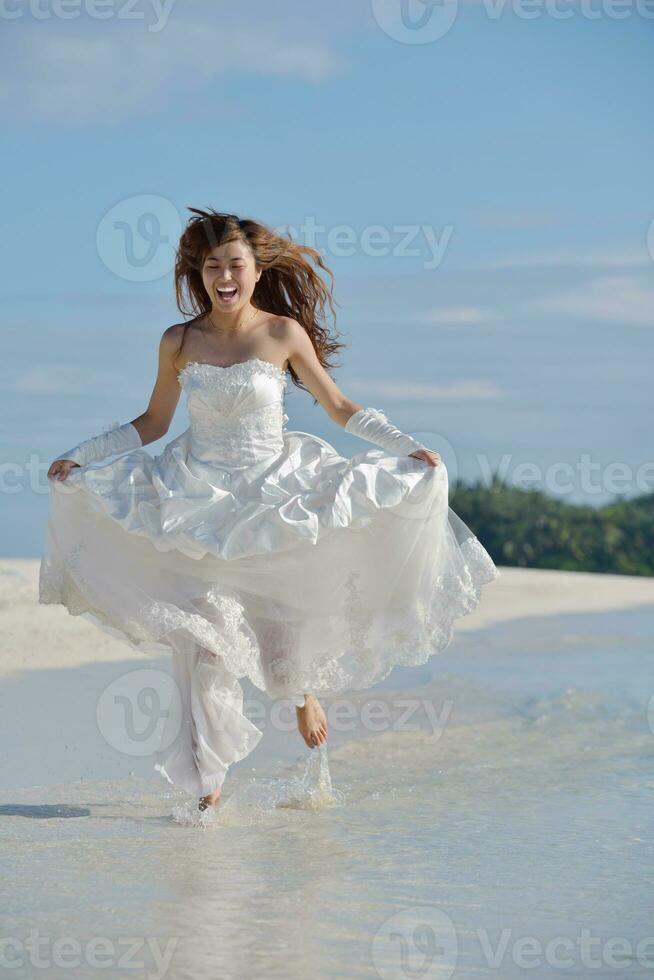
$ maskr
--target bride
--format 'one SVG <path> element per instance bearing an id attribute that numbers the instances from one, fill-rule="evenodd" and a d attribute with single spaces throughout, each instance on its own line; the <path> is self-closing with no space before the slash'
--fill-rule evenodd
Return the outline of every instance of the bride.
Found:
<path id="1" fill-rule="evenodd" d="M 451 643 L 454 619 L 470 613 L 480 601 L 481 587 L 500 574 L 479 540 L 448 506 L 448 472 L 439 454 L 398 429 L 379 408 L 361 406 L 342 392 L 329 373 L 331 356 L 342 346 L 323 324 L 326 302 L 334 313 L 331 293 L 309 260 L 331 275 L 316 249 L 290 242 L 255 220 L 192 208 L 194 213 L 179 240 L 174 283 L 180 313 L 192 318 L 166 328 L 160 339 L 156 381 L 146 410 L 134 419 L 86 440 L 57 457 L 48 470 L 51 491 L 46 547 L 40 565 L 39 602 L 61 604 L 145 654 L 169 650 L 183 712 L 174 732 L 164 730 L 156 770 L 170 782 L 199 797 L 199 810 L 217 803 L 229 765 L 250 753 L 263 734 L 243 713 L 243 676 L 271 697 L 292 698 L 301 737 L 311 749 L 327 741 L 327 719 L 318 697 L 368 688 L 388 675 L 395 665 L 421 665 Z M 347 458 L 314 434 L 285 428 L 284 396 L 287 378 L 309 392 L 336 425 L 374 445 Z M 154 457 L 143 448 L 167 434 L 183 390 L 191 425 Z"/>

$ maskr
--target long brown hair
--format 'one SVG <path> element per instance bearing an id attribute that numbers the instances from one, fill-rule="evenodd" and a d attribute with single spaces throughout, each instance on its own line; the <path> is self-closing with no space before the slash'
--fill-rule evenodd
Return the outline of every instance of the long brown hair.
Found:
<path id="1" fill-rule="evenodd" d="M 257 268 L 263 270 L 252 295 L 253 305 L 264 311 L 293 318 L 304 328 L 323 367 L 327 370 L 337 366 L 329 363 L 329 357 L 346 345 L 335 339 L 325 321 L 325 308 L 328 303 L 335 321 L 336 317 L 332 293 L 334 277 L 317 250 L 312 247 L 295 243 L 256 220 L 213 210 L 189 209 L 194 215 L 188 221 L 179 241 L 175 264 L 175 287 L 177 306 L 182 314 L 198 317 L 208 313 L 213 308 L 202 279 L 202 270 L 205 258 L 210 250 L 229 241 L 240 240 L 252 250 Z M 331 277 L 332 286 L 328 288 L 311 264 L 310 259 Z M 307 390 L 290 365 L 289 369 L 295 385 Z"/>

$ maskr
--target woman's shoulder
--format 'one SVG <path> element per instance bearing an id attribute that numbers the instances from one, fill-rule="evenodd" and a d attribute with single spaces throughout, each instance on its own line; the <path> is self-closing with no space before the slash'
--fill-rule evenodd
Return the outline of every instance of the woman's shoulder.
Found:
<path id="1" fill-rule="evenodd" d="M 185 323 L 178 323 L 169 326 L 163 331 L 161 339 L 162 343 L 170 345 L 182 340 L 186 325 Z"/>
<path id="2" fill-rule="evenodd" d="M 162 338 L 163 343 L 173 345 L 182 341 L 187 329 L 195 324 L 202 317 L 198 316 L 190 320 L 184 321 L 170 325 L 163 331 Z"/>
<path id="3" fill-rule="evenodd" d="M 163 331 L 160 341 L 160 360 L 167 360 L 177 371 L 177 361 L 179 357 L 183 346 L 185 333 L 189 322 L 175 323 L 169 326 Z"/>
<path id="4" fill-rule="evenodd" d="M 180 347 L 188 331 L 195 328 L 202 330 L 202 322 L 205 318 L 205 314 L 199 314 L 191 319 L 179 322 L 171 325 L 164 330 L 161 339 L 162 344 L 173 348 Z"/>

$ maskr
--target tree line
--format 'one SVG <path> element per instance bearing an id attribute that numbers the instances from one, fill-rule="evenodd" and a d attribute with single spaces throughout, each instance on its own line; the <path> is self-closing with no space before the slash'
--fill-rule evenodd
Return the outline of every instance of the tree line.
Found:
<path id="1" fill-rule="evenodd" d="M 524 490 L 508 485 L 496 476 L 491 484 L 451 484 L 449 505 L 476 535 L 498 565 L 649 576 L 654 574 L 654 493 L 627 500 L 619 498 L 602 506 L 569 503 L 549 497 L 541 490 Z"/>

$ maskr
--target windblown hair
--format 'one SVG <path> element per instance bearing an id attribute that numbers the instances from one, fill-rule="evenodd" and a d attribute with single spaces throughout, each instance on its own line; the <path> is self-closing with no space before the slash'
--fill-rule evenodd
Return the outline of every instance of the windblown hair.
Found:
<path id="1" fill-rule="evenodd" d="M 205 259 L 210 250 L 229 241 L 240 240 L 252 251 L 257 271 L 263 270 L 253 292 L 252 304 L 263 311 L 295 319 L 305 330 L 323 367 L 328 371 L 337 365 L 329 364 L 329 357 L 346 345 L 337 340 L 325 323 L 325 309 L 328 302 L 335 322 L 336 316 L 332 294 L 334 277 L 317 250 L 309 246 L 294 243 L 256 220 L 211 210 L 189 209 L 195 215 L 189 219 L 178 245 L 175 266 L 175 289 L 177 306 L 182 314 L 197 317 L 207 314 L 213 308 L 202 279 L 202 270 Z M 331 277 L 332 285 L 328 288 L 311 264 L 310 259 Z M 290 365 L 289 369 L 294 382 L 299 387 L 307 390 Z"/>

